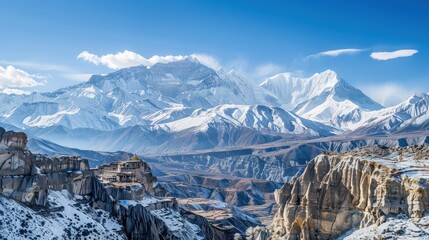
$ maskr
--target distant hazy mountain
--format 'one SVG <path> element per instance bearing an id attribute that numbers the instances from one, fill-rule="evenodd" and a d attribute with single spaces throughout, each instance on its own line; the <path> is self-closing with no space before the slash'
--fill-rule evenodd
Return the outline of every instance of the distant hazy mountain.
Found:
<path id="1" fill-rule="evenodd" d="M 84 129 L 70 129 L 63 126 L 55 126 L 43 128 L 30 128 L 25 131 L 30 135 L 50 140 L 63 145 L 82 148 L 89 145 L 92 149 L 106 151 L 122 151 L 154 153 L 161 151 L 181 152 L 194 150 L 236 146 L 246 146 L 265 143 L 277 140 L 282 136 L 295 135 L 300 139 L 334 135 L 337 129 L 316 122 L 301 118 L 295 114 L 276 107 L 237 105 L 221 105 L 214 108 L 206 109 L 198 109 L 188 114 L 188 109 L 163 110 L 147 117 L 148 125 L 139 125 L 107 131 Z M 182 118 L 181 110 L 189 115 Z M 180 116 L 179 120 L 173 120 L 175 116 Z"/>
<path id="2" fill-rule="evenodd" d="M 94 167 L 99 166 L 103 164 L 122 160 L 131 158 L 133 156 L 129 153 L 119 151 L 117 152 L 99 152 L 87 150 L 83 150 L 74 148 L 69 148 L 56 144 L 52 142 L 35 138 L 30 138 L 27 144 L 28 148 L 35 152 L 40 154 L 44 154 L 49 156 L 68 155 L 78 155 L 88 160 L 90 167 Z"/>

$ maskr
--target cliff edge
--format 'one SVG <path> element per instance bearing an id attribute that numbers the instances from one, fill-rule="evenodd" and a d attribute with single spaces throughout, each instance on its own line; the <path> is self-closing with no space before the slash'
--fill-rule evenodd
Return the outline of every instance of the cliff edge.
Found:
<path id="1" fill-rule="evenodd" d="M 321 239 L 347 238 L 356 239 L 364 236 L 376 238 L 389 236 L 420 237 L 428 235 L 425 213 L 428 209 L 429 189 L 429 150 L 427 146 L 420 145 L 411 147 L 399 148 L 394 148 L 375 146 L 344 153 L 328 153 L 322 154 L 310 161 L 302 175 L 287 183 L 275 193 L 276 200 L 280 207 L 269 229 L 253 228 L 248 230 L 248 235 L 256 239 Z M 394 228 L 380 230 L 380 226 L 387 223 L 392 223 L 399 219 L 406 221 L 411 224 L 405 224 L 398 230 Z M 362 234 L 362 229 L 372 229 L 369 235 Z M 353 235 L 354 230 L 361 229 L 361 235 Z"/>
<path id="2" fill-rule="evenodd" d="M 77 156 L 66 156 L 48 157 L 31 153 L 26 147 L 27 137 L 24 133 L 7 132 L 0 127 L 0 219 L 0 239 L 147 239 L 151 240 L 168 239 L 223 239 L 231 237 L 234 232 L 214 226 L 205 219 L 194 214 L 180 209 L 176 199 L 165 197 L 165 191 L 159 186 L 148 165 L 136 156 L 132 159 L 103 166 L 97 169 L 90 169 L 87 160 Z"/>

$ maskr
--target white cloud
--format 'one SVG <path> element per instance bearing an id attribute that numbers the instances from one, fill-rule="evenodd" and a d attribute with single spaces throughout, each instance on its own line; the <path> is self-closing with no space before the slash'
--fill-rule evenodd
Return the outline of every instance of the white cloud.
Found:
<path id="1" fill-rule="evenodd" d="M 2 90 L 1 89 L 1 93 L 9 95 L 13 94 L 18 95 L 27 95 L 32 93 L 28 91 L 24 91 L 19 89 L 7 88 L 6 88 Z"/>
<path id="2" fill-rule="evenodd" d="M 216 70 L 222 67 L 221 66 L 221 65 L 216 58 L 210 55 L 198 53 L 193 53 L 195 54 L 189 55 L 194 58 L 195 58 L 202 64 L 206 66 Z"/>
<path id="3" fill-rule="evenodd" d="M 34 80 L 34 76 L 22 70 L 21 70 L 9 65 L 5 68 L 4 69 L 1 65 L 0 68 L 0 88 L 21 88 L 32 87 L 42 85 L 45 83 L 41 83 Z M 38 76 L 35 77 L 38 78 Z"/>
<path id="4" fill-rule="evenodd" d="M 15 66 L 21 68 L 35 70 L 45 72 L 50 72 L 47 74 L 42 75 L 40 74 L 35 74 L 31 75 L 32 78 L 37 79 L 49 79 L 54 78 L 51 76 L 52 72 L 58 72 L 60 75 L 53 74 L 57 77 L 58 76 L 69 80 L 76 81 L 83 81 L 88 80 L 91 74 L 80 73 L 76 70 L 67 66 L 59 65 L 55 64 L 43 63 L 31 61 L 18 61 L 0 60 L 0 64 L 10 65 Z"/>
<path id="5" fill-rule="evenodd" d="M 270 77 L 283 71 L 284 71 L 283 67 L 272 63 L 267 63 L 269 64 L 263 64 L 256 67 L 254 75 L 259 78 L 265 78 Z"/>
<path id="6" fill-rule="evenodd" d="M 76 73 L 64 73 L 66 74 L 61 74 L 60 76 L 73 81 L 86 81 L 90 79 L 90 78 L 93 74 Z"/>
<path id="7" fill-rule="evenodd" d="M 201 53 L 196 53 L 189 55 L 175 55 L 177 56 L 171 55 L 163 56 L 155 55 L 149 58 L 145 58 L 145 57 L 137 53 L 127 50 L 122 51 L 115 54 L 108 54 L 100 56 L 86 51 L 81 52 L 77 57 L 79 59 L 90 62 L 97 65 L 102 65 L 106 66 L 111 69 L 118 69 L 136 66 L 143 65 L 147 67 L 151 67 L 158 63 L 166 63 L 178 61 L 183 60 L 187 58 L 192 58 L 198 60 L 202 64 L 206 66 L 216 70 L 222 67 L 216 58 L 210 55 Z"/>
<path id="8" fill-rule="evenodd" d="M 403 101 L 413 94 L 416 90 L 410 87 L 405 86 L 394 83 L 384 83 L 382 84 L 377 84 L 362 86 L 363 92 L 376 101 L 387 107 L 395 105 Z"/>
<path id="9" fill-rule="evenodd" d="M 360 49 L 351 48 L 347 49 L 343 49 L 331 50 L 318 53 L 307 56 L 306 58 L 317 58 L 326 56 L 331 57 L 336 57 L 342 55 L 350 55 L 358 53 L 365 50 L 366 49 Z"/>
<path id="10" fill-rule="evenodd" d="M 403 57 L 408 57 L 412 56 L 417 53 L 418 53 L 418 51 L 413 49 L 402 49 L 404 50 L 399 50 L 391 52 L 374 52 L 370 54 L 370 57 L 376 60 L 388 60 Z"/>
<path id="11" fill-rule="evenodd" d="M 272 76 L 287 71 L 283 66 L 273 63 L 263 63 L 255 66 L 251 66 L 247 60 L 243 58 L 239 58 L 226 64 L 226 69 L 230 69 L 242 75 L 256 84 L 258 84 Z M 296 72 L 292 73 L 301 75 L 301 72 Z"/>
<path id="12" fill-rule="evenodd" d="M 180 56 L 182 55 L 174 56 L 170 55 L 166 56 L 161 56 L 155 55 L 148 59 L 136 53 L 131 51 L 126 50 L 115 54 L 108 54 L 100 56 L 87 52 L 89 51 L 84 51 L 79 54 L 77 58 L 90 62 L 97 65 L 103 65 L 109 68 L 114 69 L 118 69 L 142 65 L 150 67 L 157 63 L 165 63 L 182 60 L 186 58 L 186 56 Z"/>
<path id="13" fill-rule="evenodd" d="M 0 64 L 11 65 L 16 66 L 22 68 L 35 70 L 44 71 L 55 71 L 70 72 L 74 71 L 74 70 L 66 66 L 51 64 L 41 63 L 30 61 L 16 61 L 0 60 Z"/>

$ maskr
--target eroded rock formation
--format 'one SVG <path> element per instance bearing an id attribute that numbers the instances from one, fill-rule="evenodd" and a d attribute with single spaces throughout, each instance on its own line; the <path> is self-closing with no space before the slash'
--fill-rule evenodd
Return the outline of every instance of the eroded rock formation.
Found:
<path id="1" fill-rule="evenodd" d="M 42 155 L 35 155 L 26 149 L 27 137 L 22 133 L 6 132 L 0 127 L 0 198 L 6 203 L 11 198 L 27 207 L 31 213 L 35 214 L 32 208 L 40 209 L 47 216 L 51 215 L 50 211 L 64 210 L 64 207 L 56 208 L 50 205 L 55 202 L 50 194 L 56 195 L 66 201 L 64 193 L 58 194 L 62 191 L 77 196 L 85 196 L 86 205 L 94 210 L 100 209 L 108 213 L 122 225 L 121 235 L 130 239 L 224 239 L 234 233 L 226 232 L 213 226 L 206 220 L 191 214 L 181 214 L 177 201 L 173 198 L 159 198 L 151 195 L 161 196 L 163 192 L 156 183 L 156 179 L 152 174 L 148 165 L 138 159 L 132 163 L 138 165 L 138 168 L 130 168 L 120 172 L 119 177 L 126 176 L 129 181 L 120 181 L 113 183 L 100 180 L 95 170 L 89 168 L 88 161 L 77 156 L 62 156 L 49 158 Z M 85 233 L 64 228 L 64 235 L 60 236 L 65 239 L 74 239 L 89 233 L 85 227 Z M 7 228 L 0 227 L 1 236 L 9 237 Z M 95 216 L 91 223 L 95 226 L 95 222 L 104 220 Z M 38 223 L 43 222 L 43 216 L 37 216 Z M 101 227 L 96 231 L 102 231 L 108 229 Z M 13 221 L 14 215 L 8 215 Z M 69 219 L 74 216 L 64 216 Z M 204 224 L 199 226 L 194 223 Z M 8 206 L 13 206 L 12 202 Z M 9 208 L 5 205 L 5 209 Z"/>
<path id="2" fill-rule="evenodd" d="M 429 186 L 429 149 L 425 146 L 417 146 L 403 148 L 371 147 L 340 154 L 323 154 L 310 161 L 303 174 L 285 185 L 275 193 L 276 199 L 280 207 L 270 228 L 270 234 L 273 239 L 331 239 L 339 236 L 347 231 L 385 222 L 387 218 L 402 215 L 406 216 L 414 221 L 419 221 L 428 208 Z M 261 231 L 251 229 L 247 232 L 256 239 L 267 239 L 267 236 L 261 238 Z"/>
<path id="3" fill-rule="evenodd" d="M 45 206 L 47 202 L 47 193 L 48 189 L 57 190 L 67 189 L 70 193 L 83 195 L 92 193 L 91 187 L 93 179 L 93 174 L 89 170 L 88 162 L 76 156 L 65 156 L 50 158 L 45 157 L 41 155 L 34 155 L 26 149 L 27 136 L 23 133 L 6 132 L 2 129 L 1 133 L 0 150 L 0 193 L 7 197 L 11 197 L 21 202 L 34 205 Z"/>

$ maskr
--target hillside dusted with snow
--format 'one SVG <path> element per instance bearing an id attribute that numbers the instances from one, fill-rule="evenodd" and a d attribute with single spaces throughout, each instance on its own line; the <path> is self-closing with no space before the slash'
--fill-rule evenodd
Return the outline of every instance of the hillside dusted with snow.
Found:
<path id="1" fill-rule="evenodd" d="M 425 130 L 429 129 L 429 116 L 428 112 L 429 108 L 429 95 L 422 93 L 416 93 L 398 105 L 376 111 L 364 113 L 360 122 L 354 126 L 355 132 L 363 133 L 367 134 L 372 133 L 395 133 L 400 132 L 404 133 L 409 132 Z"/>

